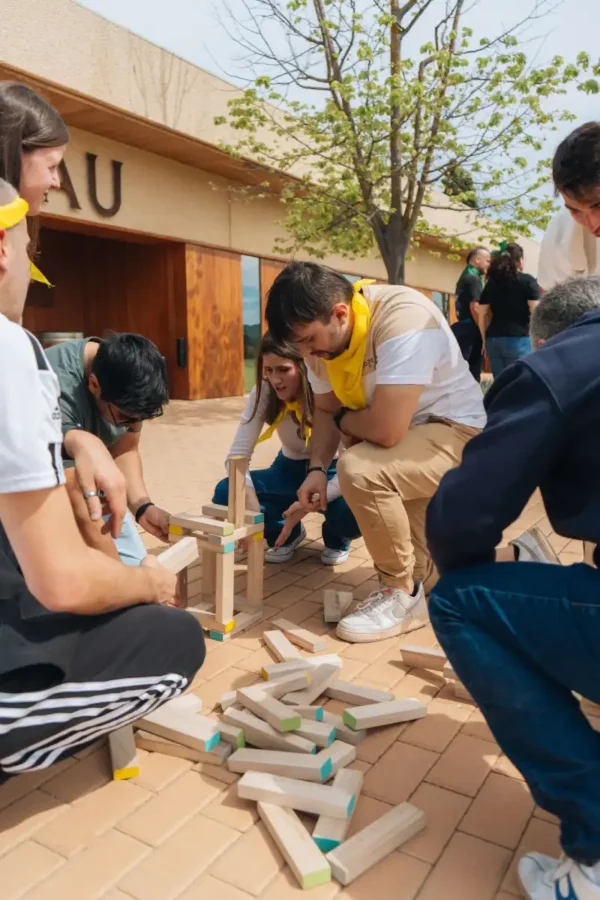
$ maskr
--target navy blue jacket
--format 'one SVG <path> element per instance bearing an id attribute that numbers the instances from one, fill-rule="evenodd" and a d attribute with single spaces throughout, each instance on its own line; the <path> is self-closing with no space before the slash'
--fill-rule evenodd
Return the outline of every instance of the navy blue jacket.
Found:
<path id="1" fill-rule="evenodd" d="M 430 552 L 440 572 L 493 560 L 495 547 L 500 543 L 503 531 L 517 519 L 536 488 L 540 487 L 549 520 L 557 533 L 572 539 L 600 543 L 600 310 L 584 315 L 571 327 L 504 371 L 491 388 L 486 398 L 488 421 L 483 431 L 466 446 L 461 465 L 445 476 L 428 508 L 426 530 Z M 596 563 L 600 563 L 600 553 L 596 547 Z"/>

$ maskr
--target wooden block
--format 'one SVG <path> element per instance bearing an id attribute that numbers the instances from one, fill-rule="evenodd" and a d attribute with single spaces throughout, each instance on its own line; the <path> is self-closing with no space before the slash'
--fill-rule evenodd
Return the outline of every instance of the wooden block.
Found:
<path id="1" fill-rule="evenodd" d="M 306 830 L 294 810 L 285 808 L 260 801 L 258 805 L 259 814 L 271 836 L 299 883 L 303 890 L 310 889 L 331 882 L 331 868 L 325 857 Z"/>
<path id="2" fill-rule="evenodd" d="M 264 530 L 251 536 L 249 540 L 247 554 L 247 581 L 246 592 L 248 605 L 253 608 L 262 607 L 263 603 L 264 559 Z"/>
<path id="3" fill-rule="evenodd" d="M 332 775 L 333 765 L 332 759 L 326 756 L 280 751 L 275 751 L 245 748 L 237 751 L 228 759 L 228 767 L 230 771 L 242 774 L 248 771 L 263 772 L 314 782 L 322 783 Z"/>
<path id="4" fill-rule="evenodd" d="M 328 664 L 336 665 L 339 670 L 342 666 L 342 659 L 336 654 L 325 654 L 320 656 L 309 657 L 282 663 L 277 663 L 269 664 L 261 669 L 261 674 L 264 680 L 270 680 L 282 677 L 292 672 L 296 672 L 300 670 L 309 670 L 315 667 Z"/>
<path id="5" fill-rule="evenodd" d="M 171 530 L 173 526 L 193 531 L 199 531 L 208 534 L 213 534 L 223 536 L 233 535 L 234 529 L 234 525 L 229 522 L 224 522 L 192 512 L 187 512 L 170 516 L 170 533 L 178 533 Z"/>
<path id="6" fill-rule="evenodd" d="M 202 712 L 203 706 L 203 700 L 192 693 L 187 693 L 179 696 L 169 701 L 161 708 L 176 712 L 190 714 L 198 714 Z"/>
<path id="7" fill-rule="evenodd" d="M 217 766 L 223 766 L 233 751 L 232 746 L 223 742 L 219 743 L 210 751 L 206 752 L 190 748 L 142 730 L 137 730 L 135 734 L 136 747 L 149 752 L 155 752 L 164 755 L 188 760 L 195 763 L 207 763 Z"/>
<path id="8" fill-rule="evenodd" d="M 163 708 L 158 709 L 139 720 L 139 727 L 148 732 L 198 750 L 206 752 L 211 751 L 220 741 L 218 723 L 214 720 L 204 716 L 185 714 Z"/>
<path id="9" fill-rule="evenodd" d="M 331 777 L 335 776 L 337 772 L 349 765 L 356 759 L 357 752 L 355 747 L 342 741 L 336 740 L 329 746 L 317 753 L 316 759 L 324 759 L 329 758 L 332 764 Z"/>
<path id="10" fill-rule="evenodd" d="M 389 701 L 395 699 L 394 694 L 388 691 L 381 690 L 342 680 L 337 680 L 330 683 L 326 688 L 324 692 L 327 696 L 333 699 L 337 699 L 355 706 L 364 705 Z"/>
<path id="11" fill-rule="evenodd" d="M 201 591 L 203 597 L 211 597 L 214 605 L 214 598 L 216 591 L 216 554 L 209 552 L 202 552 L 202 570 Z"/>
<path id="12" fill-rule="evenodd" d="M 274 655 L 277 660 L 283 662 L 298 659 L 302 659 L 300 653 L 288 639 L 282 631 L 276 630 L 263 632 L 263 638 L 267 647 Z"/>
<path id="13" fill-rule="evenodd" d="M 294 707 L 294 711 L 301 715 L 302 719 L 312 720 L 318 722 L 322 722 L 324 719 L 324 709 L 322 706 L 314 705 L 305 705 L 293 704 Z"/>
<path id="14" fill-rule="evenodd" d="M 311 652 L 315 653 L 327 649 L 327 638 L 317 636 L 284 618 L 279 618 L 271 622 L 275 627 L 281 629 L 291 642 Z"/>
<path id="15" fill-rule="evenodd" d="M 289 704 L 310 705 L 324 693 L 328 685 L 335 681 L 339 673 L 339 666 L 332 664 L 324 664 L 313 670 L 312 669 L 310 684 L 304 689 L 285 694 L 284 698 L 284 702 Z"/>
<path id="16" fill-rule="evenodd" d="M 236 691 L 230 691 L 232 692 L 227 692 L 221 696 L 220 701 L 219 701 L 222 711 L 226 711 L 230 707 L 234 705 L 237 701 Z"/>
<path id="17" fill-rule="evenodd" d="M 319 816 L 312 836 L 319 849 L 326 853 L 340 845 L 345 839 L 348 831 L 352 816 L 351 814 L 347 819 L 333 818 L 325 816 Z M 342 769 L 336 774 L 332 786 L 349 792 L 358 798 L 363 784 L 364 774 L 358 770 Z"/>
<path id="18" fill-rule="evenodd" d="M 215 504 L 205 504 L 202 508 L 202 515 L 222 520 L 226 520 L 228 515 L 228 507 Z M 244 520 L 245 524 L 251 525 L 264 523 L 264 514 L 259 512 L 247 511 L 246 510 Z"/>
<path id="19" fill-rule="evenodd" d="M 244 610 L 235 614 L 235 626 L 227 635 L 228 638 L 233 637 L 247 630 L 260 621 L 263 617 L 263 612 L 262 608 L 253 612 Z M 210 636 L 213 636 L 211 632 Z"/>
<path id="20" fill-rule="evenodd" d="M 244 524 L 245 516 L 245 509 L 246 487 L 245 482 L 249 459 L 241 457 L 232 457 L 228 460 L 229 478 L 228 513 L 227 517 L 228 521 L 238 528 Z"/>
<path id="21" fill-rule="evenodd" d="M 331 589 L 326 589 L 324 592 L 324 621 L 327 623 L 337 623 L 345 616 L 353 601 L 353 594 L 350 592 L 338 591 Z"/>
<path id="22" fill-rule="evenodd" d="M 156 558 L 160 564 L 174 574 L 178 573 L 197 559 L 199 554 L 197 542 L 196 538 L 190 536 L 181 539 L 159 554 Z"/>
<path id="23" fill-rule="evenodd" d="M 223 722 L 219 722 L 218 727 L 222 742 L 229 744 L 236 749 L 245 748 L 245 738 L 243 729 L 239 727 Z"/>
<path id="24" fill-rule="evenodd" d="M 139 766 L 137 758 L 135 739 L 132 725 L 125 725 L 116 730 L 109 733 L 108 737 L 110 754 L 114 780 L 125 780 L 139 776 Z"/>
<path id="25" fill-rule="evenodd" d="M 447 657 L 444 651 L 438 648 L 424 647 L 413 645 L 406 645 L 400 648 L 400 655 L 403 663 L 408 666 L 432 670 L 442 670 L 447 661 Z"/>
<path id="26" fill-rule="evenodd" d="M 266 694 L 277 699 L 306 687 L 311 684 L 312 676 L 314 670 L 291 673 L 281 678 L 266 682 L 262 681 L 254 685 L 247 689 L 255 694 Z"/>
<path id="27" fill-rule="evenodd" d="M 295 733 L 300 736 L 315 743 L 318 747 L 325 748 L 330 746 L 334 742 L 336 735 L 335 727 L 328 723 L 313 721 L 315 720 L 302 719 L 300 727 L 295 729 Z"/>
<path id="28" fill-rule="evenodd" d="M 301 724 L 301 716 L 294 712 L 293 708 L 286 706 L 278 700 L 268 696 L 265 692 L 260 693 L 255 690 L 243 688 L 237 691 L 237 700 L 254 714 L 268 723 L 278 732 L 287 732 L 296 730 Z"/>
<path id="29" fill-rule="evenodd" d="M 343 719 L 344 723 L 355 730 L 366 729 L 416 720 L 427 715 L 427 706 L 419 700 L 412 698 L 408 698 L 360 706 L 347 709 L 343 712 Z"/>
<path id="30" fill-rule="evenodd" d="M 341 716 L 332 713 L 325 709 L 323 716 L 324 721 L 333 725 L 336 729 L 336 739 L 355 746 L 367 737 L 367 730 L 354 730 L 345 725 Z"/>
<path id="31" fill-rule="evenodd" d="M 223 714 L 222 719 L 229 724 L 235 725 L 243 729 L 246 743 L 262 749 L 279 750 L 315 754 L 317 749 L 315 744 L 293 734 L 282 734 L 278 732 L 262 719 L 254 715 L 247 709 L 239 710 L 231 707 Z"/>
<path id="32" fill-rule="evenodd" d="M 355 797 L 348 792 L 329 786 L 258 772 L 246 772 L 238 783 L 238 793 L 240 798 L 267 802 L 317 815 L 328 815 L 334 817 L 347 818 L 355 807 Z"/>
<path id="33" fill-rule="evenodd" d="M 237 620 L 234 618 L 227 622 L 219 623 L 215 617 L 215 609 L 208 611 L 201 605 L 194 605 L 188 606 L 186 611 L 195 617 L 200 623 L 205 630 L 214 631 L 219 631 L 225 634 L 232 632 L 236 626 Z"/>
<path id="34" fill-rule="evenodd" d="M 423 812 L 409 803 L 403 803 L 394 808 L 328 853 L 327 858 L 330 863 L 333 875 L 342 885 L 346 886 L 398 848 L 425 827 L 425 817 Z"/>
<path id="35" fill-rule="evenodd" d="M 222 626 L 234 619 L 234 557 L 233 553 L 218 555 L 216 562 L 216 585 L 215 608 L 215 618 L 218 625 Z M 222 630 L 221 627 L 217 630 Z"/>

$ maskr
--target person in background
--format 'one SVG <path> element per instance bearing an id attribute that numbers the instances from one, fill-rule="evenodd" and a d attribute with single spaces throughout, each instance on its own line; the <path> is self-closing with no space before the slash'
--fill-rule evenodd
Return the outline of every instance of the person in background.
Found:
<path id="1" fill-rule="evenodd" d="M 536 278 L 523 272 L 524 255 L 522 247 L 516 243 L 508 243 L 492 257 L 487 280 L 479 301 L 479 323 L 483 344 L 489 358 L 494 377 L 498 377 L 505 368 L 531 351 L 529 328 L 531 313 L 539 301 L 540 291 Z"/>
<path id="2" fill-rule="evenodd" d="M 452 330 L 459 344 L 463 357 L 467 361 L 471 373 L 477 382 L 480 382 L 483 358 L 482 353 L 482 341 L 478 321 L 478 306 L 484 285 L 484 279 L 489 267 L 491 258 L 490 251 L 480 246 L 470 250 L 467 256 L 467 266 L 463 271 L 456 285 L 456 298 L 455 307 L 458 321 L 452 325 Z"/>
<path id="3" fill-rule="evenodd" d="M 168 541 L 169 513 L 153 504 L 144 482 L 139 446 L 143 421 L 160 416 L 168 399 L 165 362 L 157 347 L 149 340 L 137 333 L 109 334 L 104 340 L 94 337 L 63 342 L 47 349 L 46 354 L 58 378 L 61 391 L 60 405 L 63 433 L 63 456 L 67 467 L 68 487 L 75 514 L 85 539 L 92 546 L 119 557 L 127 565 L 153 564 L 153 557 L 148 555 L 136 528 L 136 522 L 149 533 L 163 541 Z M 82 432 L 95 436 L 106 447 L 124 480 L 129 510 L 124 517 L 121 530 L 113 543 L 105 531 L 99 511 L 90 513 L 85 500 L 95 493 L 93 483 L 87 488 L 86 473 L 79 472 L 75 479 L 74 457 Z"/>
<path id="4" fill-rule="evenodd" d="M 600 122 L 589 122 L 576 129 L 560 143 L 554 155 L 552 167 L 552 176 L 556 192 L 564 202 L 564 206 L 551 221 L 542 239 L 538 269 L 538 281 L 544 291 L 572 276 L 587 274 L 600 273 Z"/>
<path id="5" fill-rule="evenodd" d="M 297 500 L 297 491 L 305 479 L 312 448 L 311 441 L 314 401 L 303 358 L 292 346 L 278 343 L 267 333 L 262 338 L 257 359 L 256 383 L 251 392 L 227 458 L 242 457 L 251 460 L 255 446 L 277 434 L 283 446 L 268 469 L 250 471 L 247 476 L 247 508 L 265 513 L 265 536 L 269 548 L 265 557 L 267 562 L 278 563 L 287 562 L 306 535 L 302 520 L 307 512 Z M 347 560 L 352 539 L 361 537 L 356 521 L 341 494 L 336 472 L 337 459 L 333 459 L 327 471 L 327 501 L 322 530 L 324 547 L 320 558 L 325 565 L 337 565 Z M 228 503 L 228 479 L 224 479 L 216 487 L 212 502 L 223 505 Z"/>
<path id="6" fill-rule="evenodd" d="M 501 748 L 523 775 L 538 806 L 559 817 L 564 858 L 559 861 L 534 852 L 521 859 L 518 872 L 529 900 L 600 900 L 600 738 L 582 712 L 575 693 L 600 704 L 600 571 L 584 564 L 564 566 L 499 562 L 495 549 L 504 530 L 516 520 L 535 490 L 540 489 L 551 525 L 560 536 L 600 543 L 600 368 L 597 361 L 600 332 L 600 276 L 568 279 L 545 294 L 532 315 L 531 336 L 535 351 L 506 370 L 494 384 L 486 397 L 488 424 L 466 449 L 460 466 L 444 478 L 428 509 L 426 538 L 442 577 L 430 595 L 431 622 L 453 668 L 480 708 Z"/>
<path id="7" fill-rule="evenodd" d="M 28 205 L 6 181 L 0 183 L 0 783 L 12 775 L 43 769 L 69 756 L 109 732 L 134 721 L 184 691 L 204 661 L 205 646 L 201 626 L 183 610 L 176 609 L 176 577 L 164 568 L 129 568 L 86 545 L 78 529 L 64 484 L 58 381 L 38 341 L 20 326 L 30 278 L 26 216 Z"/>

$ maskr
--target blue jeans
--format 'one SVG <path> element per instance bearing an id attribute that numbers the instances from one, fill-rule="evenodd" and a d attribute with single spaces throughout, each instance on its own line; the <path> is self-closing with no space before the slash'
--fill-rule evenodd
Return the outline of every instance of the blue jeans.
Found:
<path id="1" fill-rule="evenodd" d="M 265 520 L 265 537 L 269 547 L 274 545 L 284 524 L 283 514 L 297 499 L 297 491 L 307 476 L 308 460 L 293 460 L 285 457 L 280 450 L 269 469 L 249 471 Z M 352 540 L 361 536 L 358 525 L 346 502 L 341 496 L 327 505 L 322 530 L 323 542 L 328 549 L 347 550 Z M 228 505 L 228 481 L 226 477 L 216 487 L 212 502 L 221 505 Z M 299 522 L 292 531 L 286 543 L 290 543 L 300 535 L 301 527 Z M 327 473 L 329 481 L 335 474 L 337 462 L 335 460 Z"/>
<path id="2" fill-rule="evenodd" d="M 600 704 L 600 571 L 582 564 L 564 566 L 529 563 L 494 563 L 448 573 L 437 583 L 430 597 L 430 619 L 456 673 L 479 705 L 499 745 L 524 776 L 537 804 L 561 819 L 561 844 L 568 855 L 587 865 L 600 860 L 600 736 L 587 722 L 572 691 Z"/>
<path id="3" fill-rule="evenodd" d="M 147 551 L 137 530 L 134 518 L 128 511 L 123 520 L 121 532 L 114 541 L 122 563 L 131 566 L 139 566 L 142 561 L 147 555 Z M 103 521 L 107 521 L 109 517 L 105 516 Z"/>
<path id="4" fill-rule="evenodd" d="M 527 355 L 531 352 L 531 342 L 529 337 L 489 337 L 486 341 L 486 348 L 492 371 L 494 377 L 498 377 L 503 370 L 519 359 Z"/>

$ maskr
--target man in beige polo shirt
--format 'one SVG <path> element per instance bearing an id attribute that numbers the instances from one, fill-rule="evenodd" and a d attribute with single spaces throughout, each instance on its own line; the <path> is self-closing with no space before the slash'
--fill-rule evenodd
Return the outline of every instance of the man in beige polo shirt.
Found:
<path id="1" fill-rule="evenodd" d="M 448 324 L 435 305 L 422 294 L 407 287 L 360 282 L 353 286 L 346 278 L 325 267 L 312 263 L 291 263 L 280 273 L 269 293 L 266 316 L 274 338 L 293 342 L 306 358 L 315 400 L 312 453 L 307 476 L 297 495 L 306 509 L 322 509 L 326 504 L 326 472 L 340 442 L 340 433 L 349 448 L 340 456 L 338 471 L 341 490 L 357 521 L 380 578 L 381 589 L 370 596 L 358 610 L 338 623 L 338 636 L 352 642 L 373 641 L 419 628 L 428 621 L 425 595 L 438 578 L 424 541 L 425 510 L 443 475 L 460 462 L 465 443 L 486 424 L 481 390 L 471 375 Z"/>

